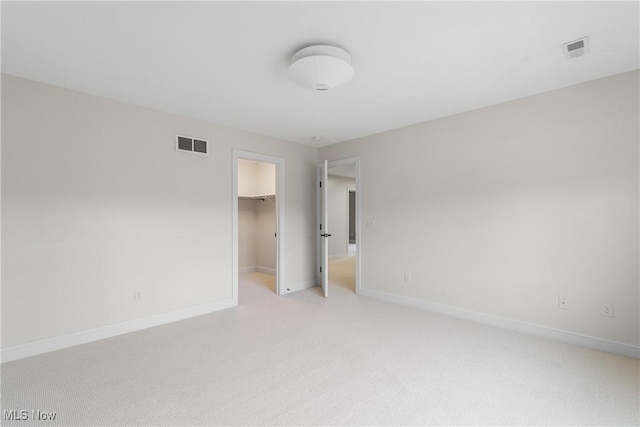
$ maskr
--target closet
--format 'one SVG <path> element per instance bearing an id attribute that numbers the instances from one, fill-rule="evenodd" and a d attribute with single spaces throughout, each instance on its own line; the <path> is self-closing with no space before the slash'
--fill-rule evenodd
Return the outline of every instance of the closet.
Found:
<path id="1" fill-rule="evenodd" d="M 267 163 L 250 160 L 238 159 L 238 268 L 240 274 L 256 271 L 268 274 L 275 275 L 277 266 L 277 243 L 276 238 L 277 222 L 276 199 L 276 164 Z"/>

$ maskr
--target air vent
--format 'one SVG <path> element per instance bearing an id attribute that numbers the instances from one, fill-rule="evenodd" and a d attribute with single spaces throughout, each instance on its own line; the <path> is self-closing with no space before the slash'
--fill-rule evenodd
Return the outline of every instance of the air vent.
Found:
<path id="1" fill-rule="evenodd" d="M 588 53 L 589 51 L 589 41 L 588 37 L 585 37 L 563 44 L 563 51 L 566 59 L 569 59 L 578 57 Z"/>
<path id="2" fill-rule="evenodd" d="M 197 153 L 202 154 L 208 154 L 208 141 L 201 139 L 184 136 L 176 135 L 176 151 L 181 151 Z"/>

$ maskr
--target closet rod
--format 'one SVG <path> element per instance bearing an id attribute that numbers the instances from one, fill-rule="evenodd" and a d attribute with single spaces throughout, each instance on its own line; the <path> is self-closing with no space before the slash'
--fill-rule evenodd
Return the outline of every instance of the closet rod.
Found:
<path id="1" fill-rule="evenodd" d="M 260 200 L 264 202 L 265 200 L 270 199 L 275 199 L 276 196 L 274 195 L 264 195 L 262 196 L 238 196 L 239 199 L 254 200 Z"/>

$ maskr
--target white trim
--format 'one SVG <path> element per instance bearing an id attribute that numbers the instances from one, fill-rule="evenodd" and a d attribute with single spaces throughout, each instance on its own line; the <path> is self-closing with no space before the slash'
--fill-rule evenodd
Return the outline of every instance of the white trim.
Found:
<path id="1" fill-rule="evenodd" d="M 292 285 L 285 289 L 285 293 L 294 292 L 311 288 L 312 287 L 318 285 L 318 281 L 314 279 L 302 282 Z"/>
<path id="2" fill-rule="evenodd" d="M 611 341 L 568 331 L 543 326 L 459 308 L 392 294 L 366 289 L 361 289 L 361 295 L 436 313 L 472 321 L 497 327 L 540 337 L 616 354 L 640 360 L 640 346 Z"/>
<path id="3" fill-rule="evenodd" d="M 260 272 L 262 273 L 276 276 L 276 269 L 271 268 L 267 267 L 254 265 L 255 266 L 251 266 L 241 267 L 238 270 L 239 274 L 254 272 Z"/>
<path id="4" fill-rule="evenodd" d="M 83 344 L 149 328 L 214 312 L 230 308 L 234 306 L 232 298 L 218 301 L 147 317 L 77 332 L 3 348 L 1 352 L 1 359 L 2 363 L 33 356 Z"/>
<path id="5" fill-rule="evenodd" d="M 238 306 L 238 273 L 239 273 L 238 262 L 238 159 L 252 160 L 267 163 L 272 163 L 276 165 L 276 212 L 277 220 L 276 231 L 277 235 L 276 242 L 276 292 L 278 295 L 285 293 L 285 249 L 285 212 L 286 202 L 285 185 L 286 181 L 285 166 L 285 159 L 277 157 L 256 153 L 237 150 L 233 150 L 232 179 L 232 299 L 235 306 Z"/>
<path id="6" fill-rule="evenodd" d="M 321 170 L 323 163 L 316 163 L 316 180 L 314 184 L 316 193 L 316 214 L 315 235 L 316 257 L 315 275 L 316 275 L 318 284 L 322 285 L 322 275 L 321 270 L 324 259 L 323 261 L 322 239 L 319 235 L 323 233 L 320 230 L 320 225 L 322 221 L 322 193 L 319 184 L 323 179 Z"/>
<path id="7" fill-rule="evenodd" d="M 255 269 L 255 271 L 260 272 L 262 273 L 276 276 L 276 271 L 275 269 L 261 266 L 256 266 Z"/>

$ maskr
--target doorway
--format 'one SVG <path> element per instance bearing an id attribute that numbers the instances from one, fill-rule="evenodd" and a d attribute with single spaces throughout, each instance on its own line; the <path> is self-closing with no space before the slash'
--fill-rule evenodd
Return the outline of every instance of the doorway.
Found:
<path id="1" fill-rule="evenodd" d="M 348 254 L 355 256 L 356 252 L 356 244 L 357 246 L 356 237 L 356 193 L 355 189 L 348 188 L 348 194 L 347 213 L 348 219 Z"/>
<path id="2" fill-rule="evenodd" d="M 354 157 L 329 162 L 318 165 L 318 176 L 319 180 L 325 179 L 325 186 L 318 185 L 318 230 L 321 230 L 318 239 L 318 268 L 319 282 L 322 286 L 324 295 L 328 296 L 328 287 L 339 287 L 345 290 L 359 294 L 360 290 L 360 224 L 359 157 Z M 326 174 L 324 170 L 326 165 Z"/>
<path id="3" fill-rule="evenodd" d="M 255 153 L 233 150 L 233 207 L 232 294 L 234 305 L 238 305 L 240 290 L 240 276 L 244 273 L 258 272 L 251 279 L 256 285 L 256 277 L 262 274 L 264 287 L 277 294 L 281 294 L 284 281 L 284 224 L 284 175 L 285 159 Z"/>

